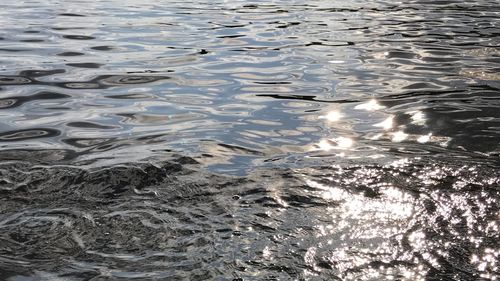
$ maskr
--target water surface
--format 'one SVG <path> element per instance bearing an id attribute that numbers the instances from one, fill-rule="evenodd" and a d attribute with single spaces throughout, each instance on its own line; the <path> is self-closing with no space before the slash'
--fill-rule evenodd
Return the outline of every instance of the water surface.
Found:
<path id="1" fill-rule="evenodd" d="M 500 87 L 500 4 L 496 1 L 273 1 L 65 1 L 39 0 L 26 2 L 4 1 L 0 4 L 0 229 L 0 278 L 7 280 L 206 280 L 467 280 L 494 279 L 498 274 Z"/>

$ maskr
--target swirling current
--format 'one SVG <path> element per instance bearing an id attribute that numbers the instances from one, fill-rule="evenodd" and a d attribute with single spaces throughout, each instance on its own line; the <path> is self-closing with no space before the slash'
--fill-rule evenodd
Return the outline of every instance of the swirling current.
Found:
<path id="1" fill-rule="evenodd" d="M 23 1 L 3 0 L 0 5 L 0 281 L 69 280 L 500 280 L 500 249 L 500 5 L 499 1 L 417 0 L 382 1 L 294 0 L 211 1 L 131 0 L 41 0 Z"/>

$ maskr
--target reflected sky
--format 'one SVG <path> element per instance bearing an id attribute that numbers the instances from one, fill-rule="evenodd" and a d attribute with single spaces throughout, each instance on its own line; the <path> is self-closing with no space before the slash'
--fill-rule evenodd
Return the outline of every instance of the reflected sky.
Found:
<path id="1" fill-rule="evenodd" d="M 1 149 L 53 149 L 73 151 L 78 160 L 99 158 L 104 149 L 97 146 L 71 146 L 82 138 L 93 139 L 92 143 L 113 139 L 111 147 L 136 146 L 131 151 L 143 151 L 142 157 L 156 157 L 158 150 L 189 151 L 202 162 L 213 163 L 213 159 L 203 159 L 205 155 L 226 160 L 227 154 L 216 155 L 204 150 L 206 141 L 242 148 L 233 151 L 235 169 L 243 173 L 247 166 L 279 158 L 281 166 L 292 153 L 296 157 L 308 156 L 309 147 L 321 142 L 324 148 L 340 147 L 358 157 L 380 155 L 393 151 L 403 154 L 416 150 L 427 155 L 446 148 L 445 154 L 466 152 L 468 156 L 481 157 L 498 154 L 497 127 L 498 114 L 494 71 L 497 53 L 487 27 L 492 24 L 491 17 L 483 18 L 477 10 L 465 18 L 471 23 L 466 34 L 462 32 L 463 25 L 439 23 L 439 9 L 424 13 L 418 9 L 418 1 L 401 2 L 396 9 L 379 0 L 363 4 L 356 2 L 322 1 L 287 3 L 281 1 L 249 4 L 244 1 L 185 4 L 177 1 L 139 2 L 131 0 L 118 6 L 116 1 L 74 3 L 70 1 L 63 7 L 49 0 L 22 5 L 9 1 L 2 3 L 1 65 L 0 132 Z M 2 134 L 13 136 L 19 131 L 37 132 L 41 130 L 58 130 L 57 134 L 47 134 L 37 137 L 1 138 Z M 466 42 L 477 43 L 462 45 L 454 38 L 439 34 L 461 34 Z M 242 151 L 259 151 L 260 158 L 249 152 L 241 160 Z M 115 160 L 119 162 L 138 156 L 134 154 Z"/>

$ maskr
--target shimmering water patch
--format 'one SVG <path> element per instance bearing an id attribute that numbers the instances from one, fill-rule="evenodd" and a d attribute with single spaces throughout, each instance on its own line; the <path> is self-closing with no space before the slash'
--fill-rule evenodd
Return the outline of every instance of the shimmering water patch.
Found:
<path id="1" fill-rule="evenodd" d="M 52 167 L 11 162 L 0 166 L 0 176 L 2 197 L 0 226 L 3 230 L 0 236 L 9 247 L 2 248 L 0 263 L 9 269 L 3 276 L 40 278 L 42 273 L 53 278 L 100 278 L 153 279 L 158 277 L 177 279 L 206 278 L 277 279 L 388 280 L 392 279 L 407 280 L 449 279 L 460 280 L 491 279 L 496 273 L 498 250 L 494 246 L 498 240 L 499 172 L 486 166 L 400 161 L 386 165 L 332 166 L 260 171 L 246 177 L 229 177 L 205 173 L 196 169 L 198 161 L 187 157 L 176 157 L 169 161 L 155 164 L 133 164 L 85 169 L 68 166 Z"/>

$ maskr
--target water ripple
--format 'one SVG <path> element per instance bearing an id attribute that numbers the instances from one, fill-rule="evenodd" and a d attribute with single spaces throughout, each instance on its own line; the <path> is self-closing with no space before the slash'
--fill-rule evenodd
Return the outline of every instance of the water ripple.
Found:
<path id="1" fill-rule="evenodd" d="M 51 0 L 24 1 L 5 0 L 0 3 L 0 223 L 0 280 L 89 280 L 93 279 L 184 280 L 224 279 L 233 280 L 486 280 L 498 276 L 498 173 L 500 152 L 499 1 L 418 0 L 382 1 L 196 1 L 66 1 L 63 6 Z"/>
<path id="2" fill-rule="evenodd" d="M 10 268 L 3 276 L 31 276 L 39 279 L 44 276 L 82 278 L 111 276 L 115 278 L 139 279 L 170 278 L 191 279 L 202 274 L 207 278 L 276 278 L 283 279 L 304 277 L 348 280 L 399 279 L 403 280 L 438 279 L 451 275 L 460 281 L 495 275 L 497 249 L 491 247 L 498 238 L 498 195 L 499 174 L 489 167 L 471 165 L 455 166 L 439 163 L 399 161 L 386 165 L 330 166 L 293 170 L 256 171 L 252 176 L 231 177 L 209 174 L 187 168 L 198 164 L 193 158 L 178 157 L 158 165 L 142 164 L 84 169 L 66 166 L 57 167 L 33 166 L 18 163 L 2 164 L 0 169 L 2 200 L 0 222 L 3 243 L 1 264 Z"/>

